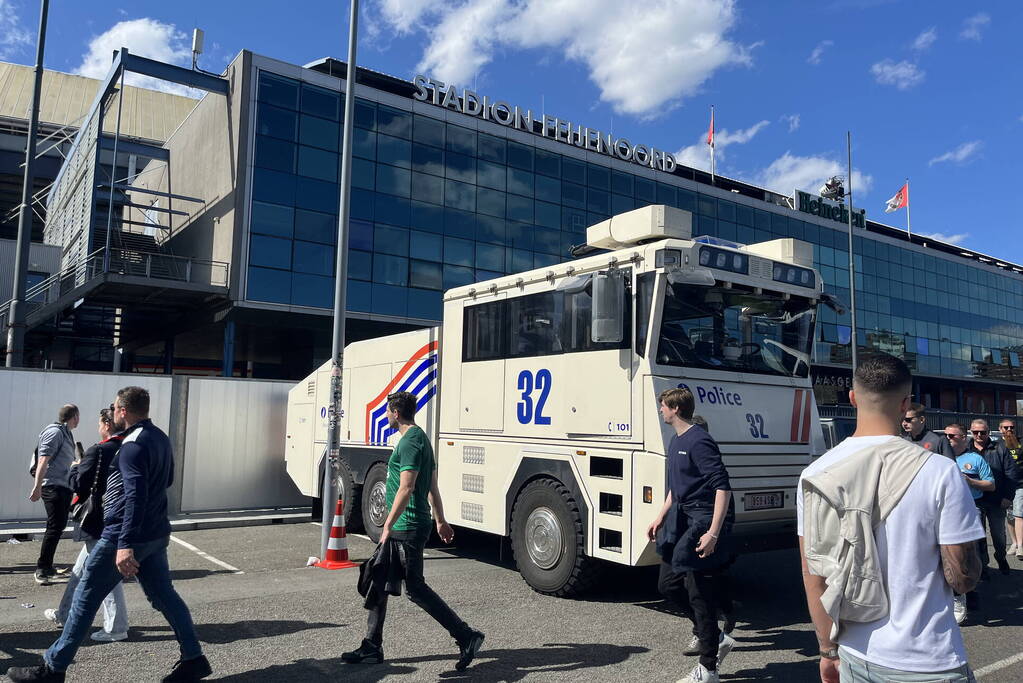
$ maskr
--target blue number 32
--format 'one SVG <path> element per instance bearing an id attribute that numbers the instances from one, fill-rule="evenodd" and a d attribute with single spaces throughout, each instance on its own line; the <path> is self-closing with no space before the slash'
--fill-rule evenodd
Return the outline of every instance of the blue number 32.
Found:
<path id="1" fill-rule="evenodd" d="M 517 388 L 521 393 L 521 399 L 517 404 L 516 409 L 518 422 L 522 424 L 551 425 L 551 418 L 543 413 L 552 385 L 552 375 L 548 369 L 539 369 L 534 376 L 530 370 L 524 370 L 518 375 Z M 538 391 L 539 395 L 534 406 L 533 395 L 534 391 Z"/>

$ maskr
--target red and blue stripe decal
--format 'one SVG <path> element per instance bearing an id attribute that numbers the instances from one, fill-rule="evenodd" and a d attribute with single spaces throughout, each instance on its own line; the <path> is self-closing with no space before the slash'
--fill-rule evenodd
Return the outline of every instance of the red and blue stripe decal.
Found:
<path id="1" fill-rule="evenodd" d="M 389 394 L 400 391 L 408 391 L 417 397 L 417 410 L 421 410 L 436 394 L 437 389 L 438 341 L 433 341 L 420 348 L 406 363 L 379 395 L 366 404 L 365 421 L 365 442 L 370 445 L 386 445 L 387 439 L 396 431 L 388 427 L 386 413 L 386 398 Z"/>

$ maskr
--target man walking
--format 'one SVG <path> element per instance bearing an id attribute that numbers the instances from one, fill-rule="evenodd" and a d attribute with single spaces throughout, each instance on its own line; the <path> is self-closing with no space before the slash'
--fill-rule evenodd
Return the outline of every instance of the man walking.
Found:
<path id="1" fill-rule="evenodd" d="M 699 663 L 684 680 L 696 683 L 718 683 L 721 664 L 736 642 L 718 628 L 717 618 L 724 586 L 724 572 L 731 560 L 728 543 L 734 512 L 729 478 L 716 443 L 707 431 L 693 425 L 694 397 L 688 388 L 674 388 L 660 393 L 659 403 L 662 420 L 674 430 L 675 434 L 667 448 L 668 492 L 660 513 L 648 528 L 648 538 L 656 543 L 662 560 L 657 588 L 665 597 L 684 607 L 688 603 L 698 645 Z"/>
<path id="2" fill-rule="evenodd" d="M 79 409 L 74 404 L 66 404 L 59 409 L 57 422 L 47 426 L 39 435 L 35 461 L 34 484 L 29 497 L 34 502 L 42 499 L 46 512 L 46 528 L 41 545 L 34 578 L 38 584 L 47 585 L 57 576 L 53 561 L 57 545 L 67 525 L 72 497 L 70 481 L 70 469 L 75 457 L 75 447 L 72 432 L 79 424 Z"/>
<path id="3" fill-rule="evenodd" d="M 1004 447 L 990 439 L 988 423 L 981 418 L 971 422 L 971 434 L 973 438 L 970 450 L 980 454 L 988 464 L 995 481 L 995 489 L 984 493 L 977 503 L 981 514 L 981 522 L 990 533 L 993 546 L 995 559 L 1002 574 L 1010 574 L 1010 568 L 1006 558 L 1006 510 L 1011 508 L 1019 481 L 1016 467 L 1012 457 Z M 980 553 L 983 570 L 982 577 L 987 578 L 987 568 L 990 558 L 986 540 L 981 544 Z"/>
<path id="4" fill-rule="evenodd" d="M 885 353 L 862 359 L 855 370 L 850 400 L 857 410 L 856 432 L 804 470 L 797 495 L 797 518 L 804 586 L 820 649 L 820 677 L 824 683 L 841 683 L 876 683 L 926 677 L 953 683 L 973 682 L 961 635 L 952 612 L 952 592 L 966 593 L 976 585 L 980 571 L 974 542 L 984 536 L 968 488 L 954 463 L 901 439 L 899 423 L 910 404 L 911 375 L 904 362 Z"/>
<path id="5" fill-rule="evenodd" d="M 902 422 L 902 427 L 904 431 L 903 438 L 930 451 L 939 453 L 954 460 L 948 439 L 926 428 L 925 407 L 919 403 L 911 403 L 904 415 Z"/>
<path id="6" fill-rule="evenodd" d="M 436 519 L 437 533 L 445 543 L 450 543 L 455 535 L 446 520 L 438 487 L 433 449 L 426 434 L 414 421 L 417 404 L 416 395 L 403 391 L 388 396 L 386 412 L 389 427 L 402 435 L 389 460 L 385 499 L 389 512 L 383 527 L 380 544 L 401 543 L 404 555 L 404 582 L 409 599 L 424 610 L 448 631 L 459 647 L 460 655 L 455 668 L 460 671 L 466 669 L 475 657 L 484 640 L 484 634 L 470 627 L 426 584 L 423 571 L 423 551 Z M 387 593 L 382 593 L 369 610 L 367 635 L 358 649 L 342 654 L 342 660 L 351 663 L 379 663 L 383 661 L 383 632 L 387 606 Z"/>
<path id="7" fill-rule="evenodd" d="M 976 452 L 969 450 L 965 427 L 958 423 L 951 423 L 945 427 L 945 434 L 951 444 L 956 462 L 970 491 L 975 503 L 980 499 L 984 492 L 995 490 L 994 478 L 986 461 Z M 962 624 L 967 617 L 968 611 L 979 607 L 979 595 L 976 588 L 965 595 L 956 593 L 954 597 L 953 610 L 957 624 Z"/>
<path id="8" fill-rule="evenodd" d="M 167 548 L 171 531 L 167 513 L 167 489 L 173 481 L 173 456 L 169 438 L 149 420 L 150 396 L 144 388 L 132 386 L 120 390 L 114 404 L 114 420 L 127 426 L 121 448 L 115 457 L 104 498 L 104 528 L 100 539 L 89 556 L 60 638 L 45 652 L 43 665 L 9 669 L 7 675 L 12 681 L 61 682 L 106 595 L 124 578 L 136 576 L 151 604 L 164 615 L 178 640 L 181 656 L 169 675 L 163 678 L 164 683 L 196 681 L 210 675 L 211 669 L 197 639 L 189 610 L 172 586 L 167 558 Z"/>

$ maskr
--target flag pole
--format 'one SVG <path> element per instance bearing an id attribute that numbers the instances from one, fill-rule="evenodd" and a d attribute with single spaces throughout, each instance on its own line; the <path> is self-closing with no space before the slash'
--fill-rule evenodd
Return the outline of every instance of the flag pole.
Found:
<path id="1" fill-rule="evenodd" d="M 910 216 L 910 212 L 911 208 L 909 202 L 909 179 L 907 176 L 906 181 L 906 193 L 907 225 L 907 232 L 910 242 L 912 241 L 911 220 Z"/>
<path id="2" fill-rule="evenodd" d="M 851 158 L 851 132 L 847 130 L 848 178 L 847 186 L 848 208 L 848 257 L 851 327 L 851 360 L 853 373 L 856 369 L 858 364 L 858 355 L 857 344 L 858 340 L 855 283 L 855 260 L 853 248 L 854 243 L 853 234 L 853 223 L 852 219 L 853 211 L 852 195 L 853 177 L 853 170 Z"/>
<path id="3" fill-rule="evenodd" d="M 716 184 L 715 152 L 714 131 L 714 106 L 712 103 L 711 108 L 711 128 L 710 135 L 711 157 L 711 165 L 712 185 Z"/>

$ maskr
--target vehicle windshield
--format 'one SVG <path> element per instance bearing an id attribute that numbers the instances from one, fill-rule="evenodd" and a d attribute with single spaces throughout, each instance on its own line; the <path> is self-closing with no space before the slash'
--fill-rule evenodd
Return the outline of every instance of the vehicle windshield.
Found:
<path id="1" fill-rule="evenodd" d="M 667 283 L 663 316 L 656 357 L 660 364 L 800 377 L 806 377 L 809 372 L 815 305 L 806 297 L 758 294 L 747 288 L 736 286 L 729 288 Z"/>

